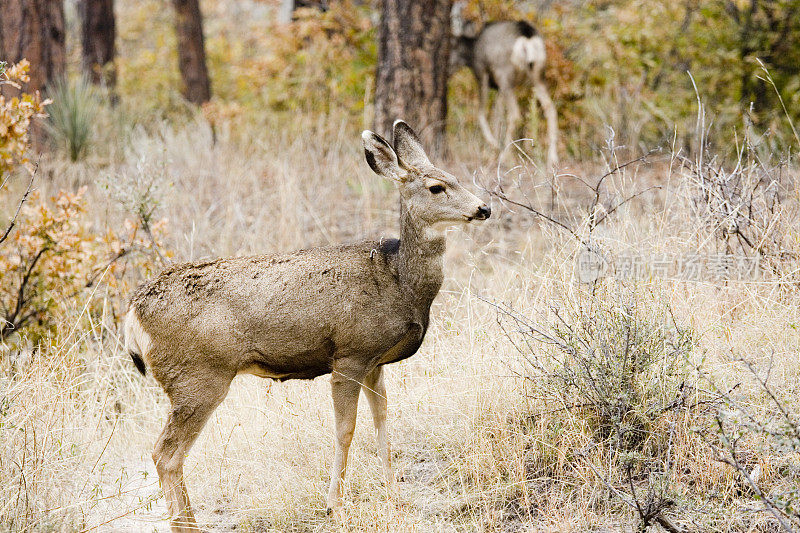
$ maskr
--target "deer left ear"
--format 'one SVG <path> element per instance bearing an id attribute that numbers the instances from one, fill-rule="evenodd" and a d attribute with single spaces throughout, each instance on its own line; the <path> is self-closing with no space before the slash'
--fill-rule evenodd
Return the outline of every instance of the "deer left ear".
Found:
<path id="1" fill-rule="evenodd" d="M 369 130 L 362 131 L 362 140 L 365 154 L 365 158 L 371 169 L 378 175 L 401 182 L 405 180 L 407 174 L 400 166 L 397 155 L 392 147 L 383 137 Z"/>
<path id="2" fill-rule="evenodd" d="M 393 127 L 393 132 L 394 148 L 399 160 L 400 166 L 422 168 L 432 165 L 418 137 L 412 128 L 405 122 L 401 120 L 395 120 Z"/>

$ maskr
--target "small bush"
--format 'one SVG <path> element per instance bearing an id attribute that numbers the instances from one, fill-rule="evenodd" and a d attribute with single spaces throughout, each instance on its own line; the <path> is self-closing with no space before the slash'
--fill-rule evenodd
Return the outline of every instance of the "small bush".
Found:
<path id="1" fill-rule="evenodd" d="M 741 481 L 775 519 L 780 531 L 795 532 L 800 527 L 800 469 L 797 462 L 800 457 L 800 418 L 780 395 L 772 382 L 774 353 L 765 369 L 742 357 L 736 359 L 743 380 L 733 387 L 721 387 L 714 378 L 706 373 L 702 374 L 707 383 L 719 398 L 715 419 L 715 435 L 708 435 L 717 460 L 729 466 L 734 470 Z M 749 396 L 736 390 L 744 383 L 755 386 L 757 394 Z"/>
<path id="2" fill-rule="evenodd" d="M 565 307 L 552 307 L 550 324 L 542 327 L 526 323 L 517 315 L 513 315 L 523 328 L 519 330 L 532 350 L 523 352 L 530 369 L 527 379 L 530 394 L 543 399 L 548 403 L 580 414 L 595 432 L 595 438 L 620 451 L 640 450 L 661 415 L 683 403 L 686 393 L 687 357 L 694 344 L 691 330 L 674 323 L 668 306 L 655 300 L 648 294 L 610 282 L 595 286 L 584 294 L 585 300 Z"/>
<path id="3" fill-rule="evenodd" d="M 157 221 L 142 234 L 140 222 L 125 221 L 124 230 L 118 233 L 109 228 L 103 234 L 93 231 L 86 215 L 85 187 L 74 193 L 61 191 L 50 201 L 40 198 L 37 191 L 32 192 L 22 208 L 14 230 L 0 248 L 0 343 L 7 343 L 12 335 L 26 329 L 26 339 L 35 345 L 53 332 L 67 310 L 76 305 L 83 305 L 88 292 L 102 281 L 115 293 L 124 292 L 127 288 L 122 280 L 125 270 L 117 261 L 133 251 L 144 252 L 135 266 L 145 271 L 152 270 L 148 251 L 155 246 L 165 227 L 166 221 Z"/>
<path id="4" fill-rule="evenodd" d="M 516 423 L 499 424 L 509 436 L 490 436 L 489 442 L 508 442 L 502 455 L 492 451 L 484 455 L 495 461 L 502 456 L 513 457 L 512 466 L 501 473 L 503 478 L 515 478 L 512 495 L 485 505 L 504 509 L 513 504 L 532 514 L 545 503 L 534 503 L 536 492 L 585 483 L 583 497 L 592 499 L 596 513 L 613 507 L 595 496 L 608 490 L 633 513 L 632 519 L 640 532 L 657 523 L 670 530 L 677 530 L 665 512 L 680 505 L 681 495 L 672 484 L 683 475 L 674 469 L 685 457 L 698 452 L 702 443 L 690 436 L 691 412 L 699 405 L 696 388 L 692 386 L 691 353 L 696 343 L 692 330 L 675 322 L 670 307 L 649 288 L 608 280 L 589 285 L 573 286 L 557 294 L 547 317 L 532 319 L 507 306 L 497 305 L 501 327 L 523 358 L 527 411 L 515 416 Z M 479 480 L 472 480 L 479 487 L 487 484 Z"/>
<path id="5" fill-rule="evenodd" d="M 65 150 L 72 162 L 77 161 L 85 155 L 91 142 L 92 131 L 100 102 L 99 94 L 86 77 L 82 76 L 73 81 L 62 80 L 56 83 L 51 93 L 53 102 L 49 108 L 50 119 L 47 123 L 49 133 L 56 144 Z"/>

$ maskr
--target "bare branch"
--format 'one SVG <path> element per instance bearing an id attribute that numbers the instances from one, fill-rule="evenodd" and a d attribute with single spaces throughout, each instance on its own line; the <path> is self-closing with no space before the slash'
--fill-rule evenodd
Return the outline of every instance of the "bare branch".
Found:
<path id="1" fill-rule="evenodd" d="M 622 200 L 610 209 L 605 212 L 603 216 L 598 218 L 595 222 L 595 225 L 599 225 L 601 223 L 618 209 L 627 203 L 636 198 L 643 195 L 648 192 L 654 190 L 660 190 L 663 188 L 660 186 L 651 186 L 632 195 Z"/>
<path id="2" fill-rule="evenodd" d="M 27 199 L 32 189 L 33 184 L 39 165 L 37 161 L 33 172 L 31 173 L 31 177 L 26 190 L 20 201 L 8 227 L 0 238 L 0 243 L 6 240 L 14 227 L 17 218 L 22 206 Z M 3 183 L 4 186 L 7 180 L 7 179 Z"/>

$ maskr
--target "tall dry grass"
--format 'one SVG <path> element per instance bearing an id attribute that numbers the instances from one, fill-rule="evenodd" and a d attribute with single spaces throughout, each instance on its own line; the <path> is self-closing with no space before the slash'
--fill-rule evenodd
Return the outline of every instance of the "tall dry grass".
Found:
<path id="1" fill-rule="evenodd" d="M 536 377 L 525 361 L 546 349 L 535 342 L 521 346 L 507 319 L 493 304 L 508 306 L 534 324 L 547 327 L 554 305 L 589 306 L 595 294 L 578 269 L 584 239 L 606 262 L 605 282 L 649 295 L 668 306 L 676 321 L 691 329 L 696 342 L 683 361 L 689 367 L 700 365 L 719 388 L 733 388 L 751 405 L 769 407 L 757 385 L 745 382 L 733 356 L 742 354 L 760 363 L 773 356 L 773 383 L 787 405 L 797 413 L 800 310 L 794 278 L 768 271 L 741 279 L 716 279 L 704 269 L 698 278 L 684 279 L 647 270 L 633 281 L 615 281 L 625 258 L 707 256 L 724 252 L 713 218 L 697 209 L 698 183 L 694 167 L 673 153 L 625 167 L 605 178 L 598 203 L 589 185 L 621 163 L 613 153 L 565 172 L 554 206 L 550 183 L 524 156 L 497 164 L 480 149 L 477 137 L 454 137 L 451 157 L 444 165 L 465 181 L 493 191 L 500 179 L 506 195 L 564 222 L 579 238 L 521 208 L 495 199 L 492 220 L 480 227 L 454 230 L 449 237 L 445 284 L 433 307 L 431 328 L 418 355 L 387 370 L 391 432 L 402 501 L 389 502 L 382 484 L 368 410 L 362 405 L 346 485 L 346 529 L 370 531 L 543 531 L 632 530 L 638 513 L 624 501 L 631 492 L 619 451 L 607 445 L 580 411 L 560 408 L 525 385 Z M 98 142 L 108 151 L 73 164 L 56 158 L 42 162 L 42 192 L 87 185 L 90 210 L 96 228 L 118 227 L 136 214 L 110 183 L 134 192 L 144 183 L 154 183 L 153 220 L 167 219 L 162 253 L 176 262 L 225 255 L 275 252 L 394 233 L 397 219 L 394 186 L 375 177 L 363 163 L 357 126 L 333 115 L 284 123 L 256 115 L 246 130 L 218 128 L 216 144 L 206 123 L 199 118 L 181 126 L 156 122 Z M 108 300 L 101 285 L 64 307 L 61 324 L 50 343 L 4 366 L 0 386 L 0 525 L 13 531 L 166 531 L 165 509 L 149 454 L 169 406 L 155 381 L 137 375 L 120 344 L 119 314 L 125 302 Z M 216 531 L 340 531 L 325 514 L 324 495 L 332 453 L 333 422 L 327 380 L 278 383 L 240 377 L 199 438 L 186 463 L 187 482 L 201 523 Z M 771 519 L 731 468 L 713 458 L 708 410 L 695 407 L 653 419 L 651 431 L 668 437 L 670 466 L 658 480 L 674 503 L 664 512 L 687 530 L 725 531 L 770 530 Z M 752 465 L 761 464 L 766 488 L 775 490 L 797 481 L 796 456 L 763 451 L 756 442 L 744 442 Z M 787 186 L 782 213 L 786 252 L 797 240 L 797 188 Z M 709 385 L 696 376 L 687 382 L 689 403 L 710 400 Z M 595 228 L 588 220 L 652 184 L 660 187 L 622 205 Z M 643 474 L 633 488 L 644 492 L 654 479 Z M 132 268 L 126 274 L 131 285 L 147 274 Z M 782 171 L 797 176 L 791 164 Z"/>

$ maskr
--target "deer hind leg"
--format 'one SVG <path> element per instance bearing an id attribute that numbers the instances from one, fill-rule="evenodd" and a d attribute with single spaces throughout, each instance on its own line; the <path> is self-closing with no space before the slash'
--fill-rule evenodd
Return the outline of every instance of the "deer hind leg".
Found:
<path id="1" fill-rule="evenodd" d="M 497 141 L 490 128 L 487 116 L 489 109 L 489 76 L 488 72 L 484 72 L 479 79 L 479 99 L 478 122 L 482 133 L 487 143 L 495 149 L 499 148 Z"/>
<path id="2" fill-rule="evenodd" d="M 221 383 L 215 388 L 204 383 L 200 394 L 195 388 L 192 394 L 184 394 L 172 395 L 172 409 L 154 449 L 153 458 L 167 503 L 171 521 L 172 533 L 200 532 L 198 527 L 190 503 L 184 479 L 183 469 L 184 459 L 210 416 L 226 395 L 231 379 L 226 382 Z"/>
<path id="3" fill-rule="evenodd" d="M 553 171 L 558 164 L 558 155 L 557 151 L 558 135 L 558 127 L 556 110 L 542 77 L 543 64 L 539 63 L 535 65 L 533 73 L 533 81 L 534 93 L 542 109 L 546 120 L 548 143 L 547 160 L 548 172 Z"/>
<path id="4" fill-rule="evenodd" d="M 342 505 L 342 484 L 346 470 L 348 454 L 355 428 L 359 394 L 362 386 L 363 373 L 349 371 L 345 369 L 337 370 L 335 365 L 331 379 L 332 396 L 335 418 L 335 455 L 331 473 L 331 477 L 327 501 L 328 512 L 340 513 Z"/>
<path id="5" fill-rule="evenodd" d="M 386 390 L 383 377 L 382 366 L 378 366 L 365 377 L 363 391 L 369 403 L 373 418 L 376 434 L 378 454 L 381 461 L 390 497 L 397 498 L 397 488 L 394 474 L 391 464 L 391 454 L 387 424 L 387 403 Z"/>

